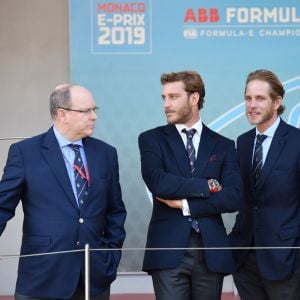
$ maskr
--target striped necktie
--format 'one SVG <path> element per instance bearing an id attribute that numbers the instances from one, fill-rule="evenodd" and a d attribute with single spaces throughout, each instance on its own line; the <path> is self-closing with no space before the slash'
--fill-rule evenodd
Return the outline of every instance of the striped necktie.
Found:
<path id="1" fill-rule="evenodd" d="M 185 133 L 187 137 L 187 141 L 186 148 L 189 160 L 191 174 L 193 175 L 195 169 L 196 153 L 195 148 L 193 144 L 193 137 L 196 132 L 196 129 L 192 129 L 188 130 L 186 129 L 184 129 L 181 131 Z M 189 222 L 190 220 L 192 223 L 192 227 L 195 231 L 199 233 L 200 231 L 199 224 L 197 220 L 193 218 L 189 218 Z"/>
<path id="2" fill-rule="evenodd" d="M 191 173 L 192 174 L 194 173 L 195 169 L 196 154 L 195 149 L 193 143 L 193 137 L 196 132 L 196 129 L 192 129 L 188 130 L 187 129 L 183 129 L 182 132 L 184 132 L 186 134 L 187 138 L 187 143 L 186 148 L 188 155 L 190 165 Z"/>
<path id="3" fill-rule="evenodd" d="M 72 144 L 68 145 L 73 149 L 75 153 L 75 157 L 73 167 L 74 171 L 75 181 L 77 196 L 78 206 L 80 207 L 83 205 L 87 198 L 88 194 L 88 183 L 87 176 L 82 158 L 80 152 L 80 145 Z"/>
<path id="4" fill-rule="evenodd" d="M 267 137 L 266 135 L 257 134 L 256 139 L 255 147 L 254 151 L 252 168 L 252 172 L 254 183 L 254 185 L 256 188 L 260 180 L 261 172 L 263 164 L 263 153 L 262 144 Z"/>

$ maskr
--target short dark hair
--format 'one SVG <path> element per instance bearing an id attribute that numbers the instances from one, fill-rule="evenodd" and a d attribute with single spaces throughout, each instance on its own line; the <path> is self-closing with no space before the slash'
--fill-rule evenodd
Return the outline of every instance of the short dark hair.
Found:
<path id="1" fill-rule="evenodd" d="M 193 71 L 182 71 L 180 72 L 174 72 L 162 74 L 160 80 L 162 85 L 173 82 L 181 81 L 183 82 L 185 87 L 185 91 L 190 94 L 194 93 L 198 93 L 199 95 L 199 100 L 198 105 L 199 111 L 203 106 L 205 94 L 205 87 L 203 81 L 201 77 L 197 72 Z"/>
<path id="2" fill-rule="evenodd" d="M 257 80 L 265 81 L 265 82 L 269 83 L 270 89 L 270 96 L 273 101 L 275 101 L 278 96 L 279 96 L 283 99 L 285 92 L 285 90 L 282 84 L 277 76 L 272 72 L 268 70 L 263 69 L 259 69 L 252 72 L 247 76 L 246 82 L 245 93 L 248 84 L 250 81 Z M 278 115 L 280 115 L 284 112 L 285 108 L 282 104 L 278 109 L 277 111 Z"/>

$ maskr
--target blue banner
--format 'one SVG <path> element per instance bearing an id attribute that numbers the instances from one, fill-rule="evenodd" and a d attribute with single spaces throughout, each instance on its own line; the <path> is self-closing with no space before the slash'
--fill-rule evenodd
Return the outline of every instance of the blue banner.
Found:
<path id="1" fill-rule="evenodd" d="M 185 70 L 197 70 L 205 81 L 206 93 L 204 107 L 201 111 L 202 119 L 208 126 L 226 136 L 233 139 L 250 128 L 244 112 L 244 95 L 245 80 L 248 73 L 256 69 L 269 69 L 276 73 L 282 81 L 287 92 L 283 102 L 287 109 L 282 118 L 296 127 L 300 127 L 300 58 L 300 6 L 298 0 L 257 1 L 239 0 L 189 0 L 183 1 L 155 0 L 132 1 L 70 0 L 70 37 L 71 77 L 72 81 L 84 85 L 92 91 L 100 108 L 100 114 L 94 135 L 114 145 L 118 149 L 122 190 L 128 211 L 126 247 L 144 247 L 147 228 L 151 213 L 151 203 L 141 176 L 137 137 L 143 131 L 166 123 L 161 98 L 160 74 L 167 72 Z M 124 253 L 120 271 L 140 271 L 142 262 L 142 253 Z M 223 217 L 229 230 L 233 220 L 233 216 L 227 215 Z"/>

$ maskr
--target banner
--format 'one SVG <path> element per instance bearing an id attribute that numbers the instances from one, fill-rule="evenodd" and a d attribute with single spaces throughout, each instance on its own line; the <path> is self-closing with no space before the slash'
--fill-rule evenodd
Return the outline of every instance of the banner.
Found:
<path id="1" fill-rule="evenodd" d="M 120 162 L 120 174 L 123 196 L 128 212 L 126 224 L 127 236 L 124 247 L 144 247 L 148 224 L 152 210 L 150 198 L 140 173 L 140 161 L 137 140 L 139 134 L 143 131 L 166 123 L 161 96 L 160 75 L 167 72 L 186 70 L 195 70 L 200 73 L 205 83 L 206 93 L 204 108 L 200 111 L 203 122 L 216 131 L 232 139 L 251 128 L 245 116 L 244 97 L 245 79 L 249 72 L 258 69 L 269 69 L 277 74 L 285 86 L 286 94 L 283 102 L 286 107 L 283 119 L 296 127 L 300 127 L 300 58 L 300 2 L 295 0 L 260 1 L 192 0 L 181 1 L 177 0 L 108 1 L 102 0 L 70 0 L 70 64 L 72 81 L 85 86 L 92 91 L 100 108 L 95 137 L 105 140 L 117 148 Z M 143 252 L 124 252 L 119 271 L 141 271 Z M 229 231 L 234 221 L 234 215 L 226 214 L 223 219 Z"/>

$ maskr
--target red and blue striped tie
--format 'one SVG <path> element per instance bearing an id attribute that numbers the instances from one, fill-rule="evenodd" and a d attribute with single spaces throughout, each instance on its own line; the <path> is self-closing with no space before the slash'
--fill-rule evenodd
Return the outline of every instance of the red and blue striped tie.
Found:
<path id="1" fill-rule="evenodd" d="M 82 158 L 80 152 L 80 145 L 72 144 L 68 145 L 73 149 L 75 153 L 75 157 L 73 167 L 74 171 L 75 181 L 77 196 L 78 206 L 80 207 L 83 205 L 87 198 L 88 194 L 88 183 L 87 176 Z"/>

